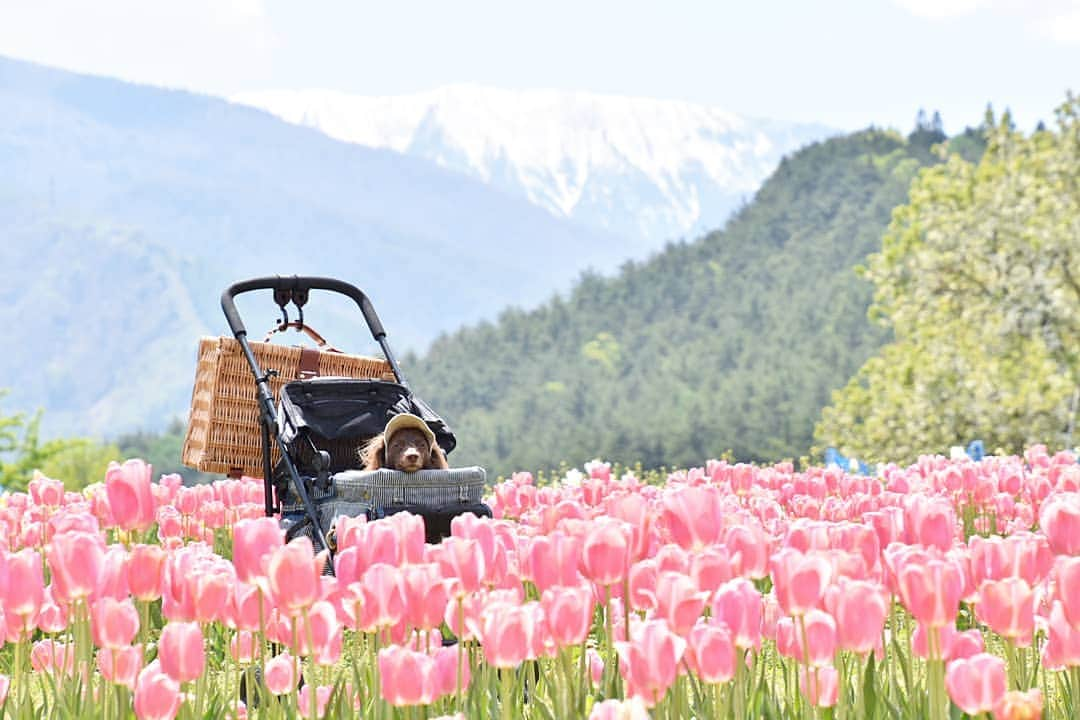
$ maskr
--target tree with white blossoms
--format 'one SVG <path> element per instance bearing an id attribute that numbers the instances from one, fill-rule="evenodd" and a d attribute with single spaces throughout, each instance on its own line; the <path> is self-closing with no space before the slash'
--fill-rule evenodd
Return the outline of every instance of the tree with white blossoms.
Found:
<path id="1" fill-rule="evenodd" d="M 997 122 L 988 113 L 986 153 L 974 164 L 954 154 L 938 166 L 924 169 L 911 186 L 908 204 L 896 209 L 880 253 L 872 255 L 862 273 L 876 285 L 871 315 L 892 328 L 895 339 L 862 367 L 848 385 L 835 393 L 815 431 L 816 440 L 870 460 L 913 460 L 919 452 L 945 451 L 949 446 L 980 437 L 988 447 L 1015 450 L 1033 442 L 1070 443 L 1080 395 L 1080 98 L 1070 96 L 1056 112 L 1056 127 L 1026 135 L 1015 130 L 1007 115 Z"/>

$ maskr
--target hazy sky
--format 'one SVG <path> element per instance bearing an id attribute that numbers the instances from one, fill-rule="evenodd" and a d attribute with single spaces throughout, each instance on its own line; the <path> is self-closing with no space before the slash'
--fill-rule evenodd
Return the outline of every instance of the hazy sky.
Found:
<path id="1" fill-rule="evenodd" d="M 508 0 L 361 1 L 319 0 L 0 0 L 0 53 L 82 71 L 224 95 L 244 90 L 321 87 L 366 94 L 401 94 L 461 81 L 511 88 L 546 87 L 696 101 L 755 116 L 824 122 L 844 129 L 874 124 L 910 129 L 917 108 L 940 109 L 950 131 L 979 122 L 986 103 L 1011 107 L 1021 128 L 1048 119 L 1069 88 L 1080 92 L 1080 0 L 767 0 L 752 2 L 657 0 L 547 0 L 527 3 Z"/>

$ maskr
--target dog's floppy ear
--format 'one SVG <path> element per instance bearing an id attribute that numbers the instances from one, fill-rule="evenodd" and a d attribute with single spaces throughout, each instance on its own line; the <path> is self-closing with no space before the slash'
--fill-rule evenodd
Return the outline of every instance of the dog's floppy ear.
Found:
<path id="1" fill-rule="evenodd" d="M 376 470 L 386 466 L 386 458 L 385 451 L 386 447 L 384 434 L 380 433 L 374 437 L 366 444 L 361 452 L 361 458 L 363 462 L 365 470 Z"/>
<path id="2" fill-rule="evenodd" d="M 445 453 L 444 453 L 437 443 L 433 443 L 431 449 L 429 462 L 426 467 L 430 469 L 447 469 L 449 468 Z"/>

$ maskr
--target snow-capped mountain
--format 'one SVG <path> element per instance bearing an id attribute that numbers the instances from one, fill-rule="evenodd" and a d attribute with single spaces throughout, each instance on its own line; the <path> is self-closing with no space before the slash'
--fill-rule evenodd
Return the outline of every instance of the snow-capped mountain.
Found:
<path id="1" fill-rule="evenodd" d="M 370 97 L 320 90 L 250 92 L 233 97 L 234 101 L 262 108 L 291 123 L 314 127 L 339 140 L 415 155 L 480 179 L 507 192 L 520 195 L 555 214 L 613 231 L 650 250 L 663 241 L 719 227 L 735 207 L 749 199 L 785 153 L 832 133 L 827 127 L 748 118 L 715 108 L 690 103 L 550 90 L 511 91 L 459 84 L 413 95 Z"/>

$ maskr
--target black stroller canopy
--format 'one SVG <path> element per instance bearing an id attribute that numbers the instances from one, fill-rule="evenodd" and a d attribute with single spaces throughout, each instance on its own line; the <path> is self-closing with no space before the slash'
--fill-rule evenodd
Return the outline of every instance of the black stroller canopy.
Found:
<path id="1" fill-rule="evenodd" d="M 290 382 L 284 386 L 281 393 L 281 407 L 282 441 L 293 447 L 297 438 L 304 434 L 328 440 L 350 440 L 361 444 L 383 431 L 390 418 L 400 413 L 413 413 L 425 420 L 434 433 L 441 448 L 446 452 L 451 452 L 457 441 L 446 423 L 421 400 L 414 397 L 406 387 L 398 383 L 380 380 L 329 377 Z"/>
<path id="2" fill-rule="evenodd" d="M 305 430 L 328 440 L 351 438 L 369 439 L 382 431 L 388 421 L 393 415 L 411 411 L 411 394 L 405 387 L 397 383 L 375 380 L 362 380 L 347 378 L 320 378 L 287 383 L 281 391 L 282 438 L 287 444 Z"/>

